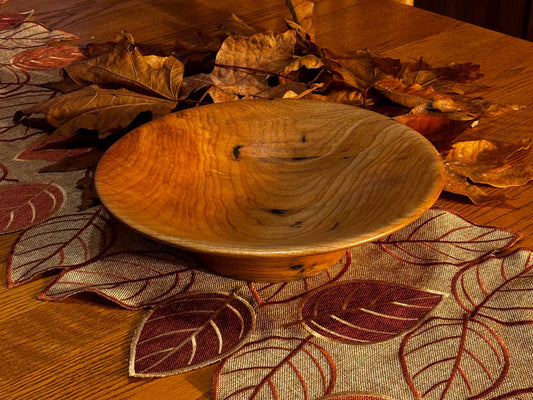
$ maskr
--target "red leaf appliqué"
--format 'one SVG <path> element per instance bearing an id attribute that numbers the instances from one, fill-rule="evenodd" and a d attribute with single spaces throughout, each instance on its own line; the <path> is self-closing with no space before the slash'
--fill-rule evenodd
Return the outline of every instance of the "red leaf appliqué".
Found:
<path id="1" fill-rule="evenodd" d="M 24 21 L 31 16 L 33 12 L 26 12 L 24 13 L 17 13 L 19 14 L 8 13 L 0 14 L 0 30 L 2 30 L 7 29 Z M 4 2 L 0 1 L 0 5 Z"/>
<path id="2" fill-rule="evenodd" d="M 56 46 L 35 48 L 29 49 L 17 54 L 11 61 L 13 66 L 20 69 L 35 70 L 55 69 L 63 67 L 77 60 L 86 58 L 85 56 L 79 47 L 63 45 L 64 46 Z"/>
<path id="3" fill-rule="evenodd" d="M 405 377 L 411 389 L 417 398 L 440 399 L 477 399 L 483 397 L 500 385 L 507 374 L 509 367 L 509 354 L 504 344 L 498 335 L 485 323 L 472 319 L 465 315 L 463 319 L 453 319 L 436 317 L 429 320 L 412 332 L 405 336 L 400 349 L 400 358 Z"/>
<path id="4" fill-rule="evenodd" d="M 135 309 L 146 307 L 164 301 L 173 296 L 189 289 L 194 281 L 197 263 L 185 253 L 174 254 L 157 251 L 125 251 L 105 255 L 81 266 L 66 269 L 45 290 L 38 298 L 46 300 L 57 300 L 83 292 L 93 292 L 103 296 L 126 308 Z"/>
<path id="5" fill-rule="evenodd" d="M 216 371 L 213 379 L 212 398 L 217 400 L 241 398 L 250 400 L 259 399 L 276 399 L 317 398 L 331 393 L 335 385 L 337 371 L 333 358 L 325 349 L 311 341 L 311 337 L 305 338 L 292 338 L 273 336 L 249 343 L 222 361 Z"/>
<path id="6" fill-rule="evenodd" d="M 442 295 L 422 290 L 382 282 L 364 281 L 351 281 L 326 286 L 312 292 L 306 297 L 301 307 L 299 317 L 303 325 L 315 335 L 344 343 L 355 344 L 375 342 L 386 340 L 410 329 L 415 325 L 437 306 L 442 299 Z"/>
<path id="7" fill-rule="evenodd" d="M 132 343 L 130 361 L 130 375 L 141 377 L 166 376 L 192 370 L 216 362 L 239 348 L 255 327 L 255 313 L 252 307 L 243 299 L 233 294 L 210 292 L 192 292 L 179 296 L 170 303 L 163 305 L 148 313 L 136 331 Z"/>
<path id="8" fill-rule="evenodd" d="M 58 212 L 63 204 L 65 196 L 63 189 L 59 186 L 54 184 L 36 183 L 18 183 L 0 187 L 0 233 L 6 233 L 18 231 L 41 222 L 49 218 Z"/>
<path id="9" fill-rule="evenodd" d="M 477 226 L 468 222 L 455 214 L 438 209 L 431 209 L 416 221 L 401 230 L 381 239 L 377 242 L 381 248 L 395 258 L 403 262 L 416 265 L 427 265 L 450 264 L 460 266 L 490 254 L 495 251 L 509 247 L 519 239 L 519 234 L 501 228 Z"/>

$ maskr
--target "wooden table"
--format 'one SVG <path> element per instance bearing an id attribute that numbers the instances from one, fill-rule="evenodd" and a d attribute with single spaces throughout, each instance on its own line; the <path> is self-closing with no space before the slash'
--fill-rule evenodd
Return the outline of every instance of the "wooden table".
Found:
<path id="1" fill-rule="evenodd" d="M 0 398 L 5 399 L 146 399 L 208 399 L 214 365 L 186 374 L 160 379 L 136 379 L 128 377 L 127 366 L 131 333 L 142 318 L 143 313 L 123 310 L 93 297 L 76 296 L 64 302 L 46 303 L 36 301 L 35 297 L 51 277 L 45 277 L 14 289 L 0 288 L 1 347 L 0 380 Z M 533 47 L 531 43 L 473 26 L 388 0 L 318 0 L 316 5 L 317 43 L 340 53 L 365 48 L 403 59 L 417 59 L 422 56 L 430 63 L 471 62 L 480 64 L 485 75 L 483 82 L 491 87 L 485 97 L 494 101 L 518 103 L 529 108 L 484 122 L 490 135 L 496 138 L 516 136 L 533 138 L 530 127 L 533 116 Z M 131 32 L 139 43 L 154 44 L 170 49 L 176 39 L 188 37 L 200 29 L 208 33 L 215 31 L 219 23 L 231 13 L 237 14 L 249 24 L 264 29 L 281 30 L 285 28 L 283 19 L 290 16 L 283 0 L 266 0 L 259 2 L 244 0 L 203 1 L 199 0 L 81 0 L 61 1 L 9 0 L 0 9 L 2 13 L 36 10 L 32 18 L 50 27 L 78 35 L 78 44 L 112 40 L 121 29 Z M 460 197 L 443 194 L 436 204 L 455 212 L 475 223 L 510 228 L 524 234 L 520 246 L 533 247 L 533 184 L 505 191 L 510 196 L 509 207 L 489 207 L 475 206 Z M 0 258 L 3 263 L 16 234 L 0 237 Z"/>

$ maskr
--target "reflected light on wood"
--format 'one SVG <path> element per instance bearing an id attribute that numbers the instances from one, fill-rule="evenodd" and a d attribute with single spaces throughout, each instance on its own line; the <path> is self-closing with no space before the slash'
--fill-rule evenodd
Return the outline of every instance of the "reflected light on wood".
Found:
<path id="1" fill-rule="evenodd" d="M 335 264 L 349 247 L 373 240 L 401 228 L 416 219 L 436 201 L 443 184 L 443 169 L 439 155 L 430 143 L 416 132 L 384 116 L 347 105 L 299 100 L 250 100 L 208 105 L 171 114 L 142 126 L 119 140 L 103 156 L 96 173 L 96 187 L 103 204 L 120 220 L 150 238 L 194 252 L 207 267 L 223 275 L 251 281 L 288 281 L 314 275 Z"/>

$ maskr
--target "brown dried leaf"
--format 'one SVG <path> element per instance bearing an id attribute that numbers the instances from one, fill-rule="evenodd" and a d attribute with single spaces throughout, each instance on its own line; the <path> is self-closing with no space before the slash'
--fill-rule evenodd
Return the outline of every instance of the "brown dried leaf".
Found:
<path id="1" fill-rule="evenodd" d="M 240 18 L 236 14 L 231 14 L 231 16 L 224 20 L 221 26 L 221 30 L 225 33 L 230 36 L 251 36 L 258 32 L 253 28 L 248 25 Z"/>
<path id="2" fill-rule="evenodd" d="M 310 1 L 306 0 L 286 0 L 286 3 L 290 10 L 294 20 L 309 36 L 309 40 L 314 40 L 315 32 L 315 27 L 313 15 L 314 7 L 314 3 Z"/>
<path id="3" fill-rule="evenodd" d="M 117 87 L 126 88 L 144 94 L 176 101 L 179 97 L 179 90 L 183 76 L 184 68 L 183 64 L 174 57 L 161 57 L 153 55 L 143 56 L 134 45 L 133 37 L 127 33 L 123 33 L 112 50 L 92 59 L 78 61 L 66 67 L 65 70 L 72 80 L 80 85 L 96 84 L 107 87 Z"/>
<path id="4" fill-rule="evenodd" d="M 400 69 L 400 61 L 395 59 L 379 57 L 374 55 L 367 50 L 358 50 L 354 56 L 349 58 L 325 57 L 322 60 L 327 70 L 339 76 L 345 84 L 360 90 L 365 90 L 373 86 L 376 82 L 381 81 L 386 82 L 388 78 L 395 75 Z"/>
<path id="5" fill-rule="evenodd" d="M 387 78 L 379 81 L 374 84 L 374 88 L 378 90 L 386 97 L 392 101 L 409 108 L 413 108 L 424 104 L 429 109 L 436 109 L 445 112 L 453 112 L 460 111 L 461 107 L 449 96 L 437 92 L 431 87 L 424 87 L 416 83 L 408 86 L 404 84 L 397 78 Z"/>
<path id="6" fill-rule="evenodd" d="M 293 59 L 296 34 L 293 30 L 280 34 L 268 31 L 247 37 L 228 37 L 223 43 L 217 55 L 214 69 L 211 75 L 214 84 L 220 91 L 239 96 L 252 96 L 268 89 L 267 77 L 281 74 Z"/>
<path id="7" fill-rule="evenodd" d="M 489 185 L 502 188 L 514 186 L 521 186 L 533 179 L 533 166 L 526 164 L 512 165 L 506 161 L 515 154 L 520 151 L 529 149 L 530 144 L 530 140 L 523 140 L 516 142 L 490 142 L 486 140 L 476 140 L 474 141 L 466 141 L 455 143 L 450 151 L 447 152 L 443 159 L 448 169 L 477 183 Z"/>
<path id="8" fill-rule="evenodd" d="M 33 106 L 23 111 L 27 114 L 38 113 L 44 113 L 48 122 L 54 126 L 59 127 L 53 135 L 60 137 L 67 138 L 74 135 L 80 129 L 97 130 L 102 138 L 109 134 L 125 127 L 131 123 L 141 112 L 148 111 L 155 116 L 168 114 L 178 103 L 140 94 L 124 89 L 102 89 L 95 85 L 81 89 Z"/>
<path id="9" fill-rule="evenodd" d="M 488 194 L 479 187 L 469 183 L 467 178 L 456 173 L 445 164 L 445 182 L 443 190 L 449 192 L 466 196 L 475 204 L 479 205 L 500 204 L 506 201 L 507 197 L 501 194 L 493 195 Z"/>

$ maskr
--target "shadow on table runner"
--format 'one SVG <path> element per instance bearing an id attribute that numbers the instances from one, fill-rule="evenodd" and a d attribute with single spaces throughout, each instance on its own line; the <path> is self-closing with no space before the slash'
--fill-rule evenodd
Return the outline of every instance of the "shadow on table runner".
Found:
<path id="1" fill-rule="evenodd" d="M 133 335 L 129 373 L 138 377 L 164 377 L 220 362 L 213 379 L 212 398 L 310 399 L 325 398 L 351 399 L 466 398 L 509 399 L 533 392 L 533 382 L 529 372 L 533 351 L 531 337 L 533 284 L 531 251 L 524 248 L 498 258 L 497 253 L 513 245 L 520 235 L 502 228 L 477 226 L 448 211 L 434 208 L 405 228 L 378 241 L 352 248 L 337 265 L 317 276 L 294 282 L 270 284 L 237 281 L 208 272 L 188 253 L 147 240 L 116 221 L 100 206 L 78 212 L 76 183 L 84 173 L 37 173 L 48 161 L 60 159 L 73 149 L 26 151 L 44 131 L 12 122 L 15 111 L 54 95 L 53 91 L 34 85 L 50 81 L 60 67 L 81 56 L 77 48 L 57 45 L 47 56 L 42 49 L 51 41 L 69 39 L 72 35 L 52 30 L 18 15 L 0 31 L 18 39 L 17 44 L 0 48 L 0 130 L 0 229 L 2 233 L 22 231 L 12 247 L 8 260 L 7 281 L 10 288 L 27 282 L 47 271 L 58 270 L 57 277 L 38 297 L 55 302 L 86 291 L 97 293 L 122 307 L 134 310 L 147 308 L 145 318 Z"/>

